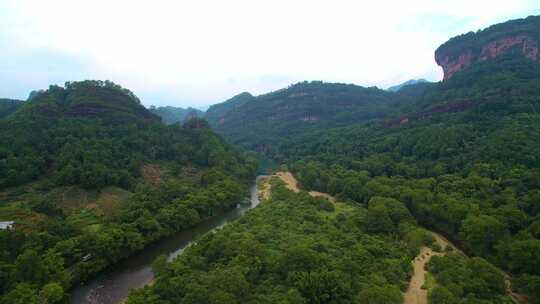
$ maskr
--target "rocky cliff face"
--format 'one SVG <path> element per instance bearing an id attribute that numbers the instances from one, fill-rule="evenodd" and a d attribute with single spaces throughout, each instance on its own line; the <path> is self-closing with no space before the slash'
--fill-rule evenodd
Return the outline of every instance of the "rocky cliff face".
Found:
<path id="1" fill-rule="evenodd" d="M 444 50 L 436 52 L 435 61 L 443 68 L 444 74 L 444 80 L 449 79 L 456 73 L 467 68 L 477 61 L 482 61 L 494 59 L 503 54 L 511 49 L 516 49 L 526 57 L 534 61 L 539 61 L 539 42 L 532 37 L 526 34 L 521 34 L 516 36 L 502 38 L 488 43 L 482 46 L 480 52 L 476 52 L 472 49 L 463 50 L 463 52 L 456 56 L 455 55 L 445 54 Z"/>
<path id="2" fill-rule="evenodd" d="M 475 63 L 494 59 L 504 54 L 509 54 L 519 56 L 523 56 L 533 61 L 540 62 L 540 56 L 539 48 L 540 42 L 540 16 L 531 16 L 524 19 L 518 19 L 499 24 L 494 25 L 483 30 L 462 35 L 453 38 L 439 47 L 435 53 L 435 61 L 443 68 L 445 80 L 452 78 L 458 72 L 466 69 Z"/>

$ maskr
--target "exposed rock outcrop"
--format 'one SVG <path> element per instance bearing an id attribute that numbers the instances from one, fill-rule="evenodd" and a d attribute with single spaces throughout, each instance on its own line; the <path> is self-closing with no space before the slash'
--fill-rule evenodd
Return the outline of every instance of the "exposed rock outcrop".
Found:
<path id="1" fill-rule="evenodd" d="M 502 38 L 488 43 L 482 46 L 480 53 L 476 53 L 471 49 L 465 50 L 456 57 L 438 50 L 436 53 L 435 59 L 438 65 L 442 66 L 444 73 L 444 80 L 450 79 L 454 74 L 467 68 L 475 62 L 494 59 L 505 53 L 507 51 L 515 47 L 517 47 L 524 56 L 534 61 L 539 61 L 539 44 L 537 40 L 525 34 L 521 34 L 516 36 Z"/>
<path id="2" fill-rule="evenodd" d="M 478 62 L 482 62 L 495 59 L 503 55 L 518 56 L 522 56 L 536 62 L 540 62 L 540 54 L 539 50 L 540 40 L 540 16 L 531 16 L 526 18 L 513 20 L 503 23 L 494 25 L 483 30 L 469 33 L 452 38 L 437 49 L 435 53 L 435 59 L 438 65 L 442 66 L 444 73 L 444 81 L 452 78 L 455 74 L 468 68 Z"/>

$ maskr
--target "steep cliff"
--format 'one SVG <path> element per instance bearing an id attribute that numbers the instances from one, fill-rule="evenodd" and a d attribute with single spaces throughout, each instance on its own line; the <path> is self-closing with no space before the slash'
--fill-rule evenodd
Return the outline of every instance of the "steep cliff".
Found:
<path id="1" fill-rule="evenodd" d="M 438 65 L 442 66 L 444 73 L 444 80 L 452 78 L 456 73 L 466 69 L 475 63 L 494 59 L 504 54 L 510 54 L 513 56 L 523 56 L 535 62 L 539 62 L 540 58 L 539 50 L 540 40 L 540 16 L 531 16 L 527 18 L 514 20 L 492 26 L 484 30 L 476 32 L 472 32 L 452 38 L 447 42 L 439 47 L 435 53 L 435 59 Z"/>

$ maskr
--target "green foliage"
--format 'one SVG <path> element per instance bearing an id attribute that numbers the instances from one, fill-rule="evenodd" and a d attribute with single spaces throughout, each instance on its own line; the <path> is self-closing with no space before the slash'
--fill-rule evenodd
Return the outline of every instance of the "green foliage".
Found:
<path id="1" fill-rule="evenodd" d="M 364 208 L 337 203 L 334 211 L 321 210 L 317 200 L 304 193 L 296 194 L 277 184 L 273 187 L 272 198 L 249 212 L 243 217 L 220 230 L 205 236 L 162 270 L 161 262 L 156 283 L 150 288 L 132 293 L 127 303 L 350 303 L 366 296 L 377 294 L 377 303 L 401 303 L 400 289 L 405 288 L 411 267 L 409 262 L 412 258 L 395 235 L 370 235 L 364 229 Z M 394 202 L 386 200 L 385 204 L 394 206 Z"/>
<path id="2" fill-rule="evenodd" d="M 311 130 L 329 127 L 344 126 L 355 122 L 364 121 L 384 116 L 392 95 L 393 94 L 374 87 L 368 88 L 353 85 L 325 83 L 321 81 L 297 83 L 285 89 L 254 97 L 248 93 L 244 93 L 223 103 L 210 107 L 205 116 L 218 133 L 223 134 L 233 142 L 258 151 L 267 152 L 273 149 L 273 145 L 280 142 L 283 138 L 307 132 Z"/>
<path id="3" fill-rule="evenodd" d="M 432 303 L 459 303 L 456 299 L 468 298 L 466 299 L 488 300 L 497 302 L 505 296 L 505 287 L 504 276 L 497 268 L 480 258 L 473 258 L 469 259 L 457 254 L 448 254 L 444 256 L 433 256 L 427 266 L 429 271 L 433 275 L 440 286 L 434 288 L 430 293 L 429 297 Z"/>
<path id="4" fill-rule="evenodd" d="M 385 120 L 326 130 L 322 126 L 305 133 L 283 138 L 269 154 L 278 162 L 288 164 L 304 188 L 330 193 L 336 197 L 367 206 L 365 229 L 373 233 L 400 233 L 411 245 L 411 253 L 423 241 L 420 232 L 415 232 L 406 226 L 400 228 L 386 205 L 373 205 L 372 200 L 378 197 L 390 198 L 402 202 L 419 223 L 449 236 L 469 254 L 482 257 L 516 276 L 537 276 L 540 233 L 538 221 L 540 194 L 540 115 L 537 111 L 540 106 L 540 66 L 525 59 L 508 55 L 476 65 L 442 83 L 402 89 L 396 98 L 401 101 Z"/>
<path id="5" fill-rule="evenodd" d="M 539 41 L 540 37 L 538 30 L 540 27 L 540 17 L 536 16 L 531 16 L 524 19 L 519 19 L 513 20 L 499 24 L 493 25 L 483 30 L 475 32 L 471 32 L 452 38 L 437 49 L 436 53 L 444 54 L 452 59 L 454 59 L 464 52 L 469 51 L 476 55 L 480 54 L 482 48 L 488 43 L 498 39 L 516 36 L 525 34 Z"/>
<path id="6" fill-rule="evenodd" d="M 151 112 L 159 116 L 165 124 L 169 124 L 182 123 L 190 118 L 197 117 L 201 117 L 205 115 L 202 111 L 190 107 L 186 109 L 178 107 L 174 107 L 170 106 L 159 107 L 151 106 L 149 109 Z"/>
<path id="7" fill-rule="evenodd" d="M 430 291 L 428 295 L 428 299 L 429 303 L 446 304 L 458 304 L 459 302 L 458 298 L 451 292 L 446 288 L 442 286 L 437 286 L 432 290 Z"/>
<path id="8" fill-rule="evenodd" d="M 24 102 L 19 100 L 6 99 L 0 98 L 0 119 L 5 117 L 16 111 L 19 107 L 23 105 Z"/>
<path id="9" fill-rule="evenodd" d="M 49 304 L 62 303 L 65 298 L 65 294 L 63 288 L 59 284 L 55 283 L 48 283 L 42 288 L 39 294 L 39 296 L 41 303 L 45 304 Z"/>
<path id="10" fill-rule="evenodd" d="M 529 294 L 531 296 L 530 303 L 536 304 L 540 303 L 540 276 L 528 275 L 523 275 L 513 280 L 513 287 L 519 291 L 523 293 Z"/>
<path id="11" fill-rule="evenodd" d="M 17 284 L 15 288 L 1 298 L 1 304 L 39 304 L 39 298 L 37 292 L 30 284 L 25 283 Z"/>
<path id="12" fill-rule="evenodd" d="M 356 298 L 355 303 L 362 304 L 399 304 L 403 302 L 403 297 L 400 291 L 394 286 L 378 286 L 365 289 L 360 292 Z"/>
<path id="13" fill-rule="evenodd" d="M 462 224 L 461 237 L 466 247 L 473 253 L 480 256 L 484 255 L 488 255 L 494 251 L 494 247 L 497 242 L 505 238 L 508 234 L 507 227 L 495 218 L 488 215 L 482 215 L 480 216 L 470 216 L 465 219 Z"/>
<path id="14" fill-rule="evenodd" d="M 11 144 L 0 146 L 0 220 L 16 220 L 15 230 L 0 230 L 0 303 L 47 303 L 63 303 L 67 301 L 64 291 L 160 238 L 193 226 L 204 219 L 234 207 L 246 197 L 248 184 L 252 181 L 257 165 L 255 158 L 229 145 L 209 129 L 162 125 L 156 116 L 146 110 L 132 92 L 108 81 L 86 81 L 66 84 L 64 88 L 53 86 L 24 103 L 19 110 L 0 121 L 0 141 Z M 114 188 L 125 194 L 122 202 L 114 206 L 114 211 L 98 205 L 112 202 L 100 202 L 98 198 L 113 194 L 113 185 L 124 189 Z M 81 205 L 70 207 L 71 200 L 65 198 L 70 191 L 82 193 Z"/>

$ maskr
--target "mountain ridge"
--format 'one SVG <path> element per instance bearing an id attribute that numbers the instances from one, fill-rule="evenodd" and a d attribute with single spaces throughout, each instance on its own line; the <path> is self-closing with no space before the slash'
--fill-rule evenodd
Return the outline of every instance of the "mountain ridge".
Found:
<path id="1" fill-rule="evenodd" d="M 482 30 L 461 35 L 452 38 L 438 48 L 435 53 L 435 59 L 438 65 L 442 66 L 444 73 L 444 80 L 450 79 L 457 73 L 468 68 L 474 63 L 494 59 L 506 53 L 512 52 L 516 55 L 521 55 L 537 63 L 540 59 L 539 51 L 540 35 L 540 16 L 530 16 L 523 19 L 517 19 L 494 25 Z"/>
<path id="2" fill-rule="evenodd" d="M 151 112 L 161 117 L 162 121 L 167 124 L 182 123 L 191 118 L 204 117 L 205 112 L 195 108 L 191 107 L 186 108 L 170 106 L 162 106 L 158 107 L 152 106 L 149 108 L 150 112 Z"/>
<path id="3" fill-rule="evenodd" d="M 422 83 L 428 83 L 430 82 L 425 79 L 421 78 L 422 79 L 411 79 L 404 82 L 400 84 L 392 86 L 387 88 L 387 91 L 396 92 L 400 90 L 404 87 L 406 86 L 419 84 Z"/>

